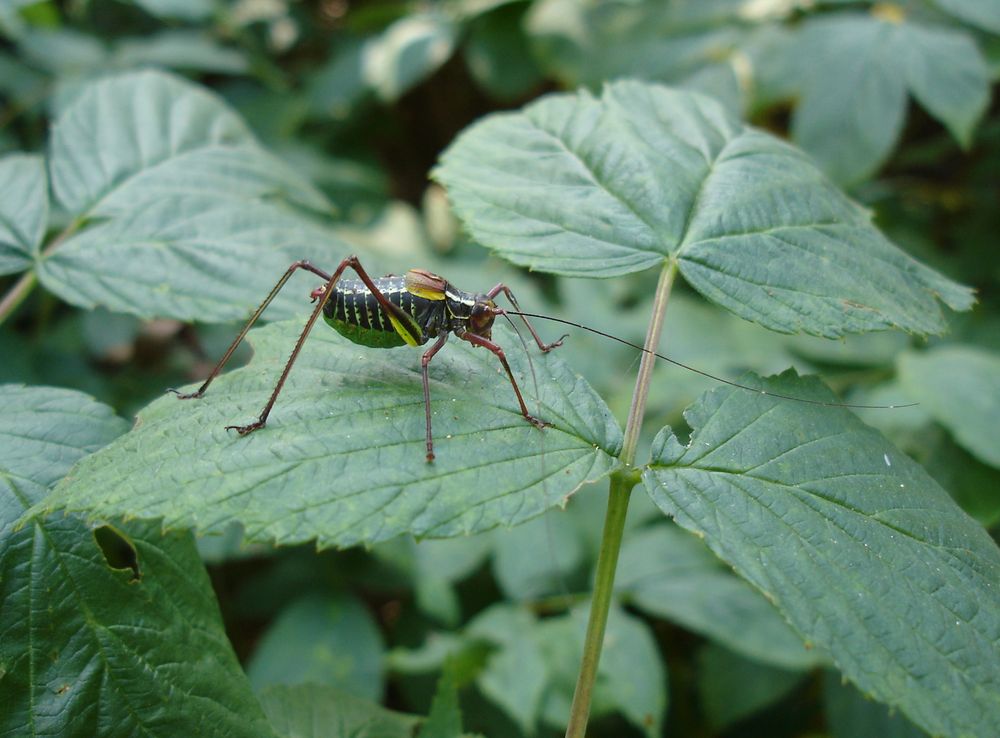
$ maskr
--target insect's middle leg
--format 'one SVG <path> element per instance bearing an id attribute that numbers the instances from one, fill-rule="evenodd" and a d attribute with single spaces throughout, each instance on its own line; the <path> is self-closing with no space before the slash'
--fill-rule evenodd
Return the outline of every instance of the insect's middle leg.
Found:
<path id="1" fill-rule="evenodd" d="M 531 415 L 528 410 L 503 350 L 500 346 L 487 339 L 472 333 L 467 332 L 460 335 L 461 338 L 475 345 L 484 347 L 493 353 L 501 363 L 507 374 L 519 403 L 521 413 L 528 422 L 540 429 L 552 425 Z"/>
<path id="2" fill-rule="evenodd" d="M 421 362 L 422 378 L 425 406 L 426 428 L 426 456 L 427 462 L 432 462 L 435 457 L 433 451 L 432 428 L 428 366 L 431 360 L 434 356 L 444 345 L 448 337 L 448 333 L 442 333 L 433 346 L 422 355 Z"/>
<path id="3" fill-rule="evenodd" d="M 568 334 L 565 334 L 555 341 L 550 343 L 544 343 L 530 322 L 522 314 L 521 318 L 542 352 L 547 352 L 554 348 L 561 346 Z M 516 311 L 521 312 L 521 309 L 510 288 L 503 283 L 499 283 L 486 293 L 489 299 L 493 299 L 503 292 L 507 298 L 514 307 Z"/>

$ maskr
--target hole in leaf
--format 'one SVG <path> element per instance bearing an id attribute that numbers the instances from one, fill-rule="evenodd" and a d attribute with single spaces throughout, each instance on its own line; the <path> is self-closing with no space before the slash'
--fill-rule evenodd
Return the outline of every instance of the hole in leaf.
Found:
<path id="1" fill-rule="evenodd" d="M 93 530 L 95 541 L 101 550 L 107 563 L 112 569 L 119 570 L 131 569 L 132 573 L 131 582 L 139 581 L 141 577 L 136 549 L 130 540 L 121 532 L 110 526 L 101 526 Z"/>

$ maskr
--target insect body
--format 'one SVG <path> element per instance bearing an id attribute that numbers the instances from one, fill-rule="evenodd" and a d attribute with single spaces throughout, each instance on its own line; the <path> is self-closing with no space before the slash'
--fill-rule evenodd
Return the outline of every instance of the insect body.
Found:
<path id="1" fill-rule="evenodd" d="M 493 300 L 502 292 L 519 311 L 516 299 L 502 282 L 485 293 L 476 294 L 459 290 L 439 276 L 422 269 L 413 269 L 402 277 L 388 276 L 372 280 L 354 255 L 344 260 L 331 276 L 303 260 L 292 264 L 248 321 L 210 375 L 196 392 L 177 395 L 182 399 L 201 397 L 265 309 L 296 270 L 304 269 L 324 279 L 326 283 L 312 292 L 311 297 L 317 304 L 305 326 L 267 403 L 256 421 L 245 426 L 226 426 L 244 435 L 262 428 L 308 335 L 320 314 L 329 325 L 353 342 L 375 348 L 387 348 L 404 345 L 421 346 L 434 339 L 432 346 L 422 354 L 421 365 L 425 404 L 427 461 L 434 459 L 431 419 L 428 365 L 450 334 L 489 350 L 498 358 L 510 381 L 524 418 L 540 429 L 547 425 L 529 413 L 502 348 L 492 341 L 491 330 L 496 316 L 506 314 Z M 539 348 L 546 352 L 561 344 L 562 340 L 544 344 L 531 325 L 522 317 Z M 342 280 L 341 275 L 349 267 L 357 273 L 359 280 Z"/>

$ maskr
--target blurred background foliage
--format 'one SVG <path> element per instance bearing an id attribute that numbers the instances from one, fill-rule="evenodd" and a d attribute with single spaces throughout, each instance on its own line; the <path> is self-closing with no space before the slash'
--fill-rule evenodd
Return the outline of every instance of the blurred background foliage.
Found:
<path id="1" fill-rule="evenodd" d="M 472 291 L 506 281 L 525 305 L 642 342 L 655 274 L 589 282 L 519 272 L 468 240 L 428 172 L 457 133 L 484 114 L 517 107 L 546 92 L 635 76 L 708 93 L 759 126 L 795 142 L 876 215 L 877 223 L 898 245 L 952 278 L 976 288 L 979 303 L 970 314 L 950 314 L 951 334 L 924 342 L 888 332 L 838 341 L 778 335 L 737 319 L 679 286 L 668 310 L 663 349 L 680 361 L 731 379 L 744 370 L 818 372 L 849 402 L 920 403 L 915 409 L 864 412 L 864 418 L 922 463 L 968 512 L 995 532 L 1000 524 L 1000 252 L 995 243 L 1000 227 L 1000 115 L 990 92 L 1000 70 L 1000 4 L 992 0 L 932 0 L 893 3 L 712 0 L 682 2 L 557 0 L 443 0 L 439 2 L 239 0 L 0 0 L 0 153 L 46 151 L 50 123 L 90 81 L 120 70 L 155 67 L 172 70 L 212 89 L 240 114 L 266 148 L 318 188 L 334 204 L 323 225 L 366 260 L 392 271 L 425 267 Z M 399 710 L 426 714 L 446 661 L 458 681 L 465 728 L 492 736 L 555 735 L 564 724 L 575 678 L 586 596 L 599 537 L 603 495 L 592 488 L 574 499 L 565 511 L 511 530 L 447 541 L 395 540 L 364 552 L 242 547 L 240 532 L 199 541 L 234 645 L 257 691 L 302 681 L 330 685 Z M 637 494 L 619 572 L 620 603 L 612 618 L 595 705 L 593 736 L 921 736 L 920 731 L 840 683 L 823 653 L 805 655 L 776 612 L 689 536 L 682 536 Z M 51 292 L 35 288 L 0 328 L 0 381 L 81 389 L 129 416 L 168 388 L 202 378 L 236 331 L 235 324 L 154 319 L 73 307 Z M 638 357 L 631 351 L 578 331 L 560 351 L 625 419 Z M 712 380 L 660 365 L 647 411 L 648 428 L 684 427 L 683 410 Z M 25 265 L 0 249 L 0 297 L 14 288 Z M 233 263 L 233 280 L 255 269 L 254 263 Z M 56 234 L 69 216 L 54 212 L 49 226 Z"/>

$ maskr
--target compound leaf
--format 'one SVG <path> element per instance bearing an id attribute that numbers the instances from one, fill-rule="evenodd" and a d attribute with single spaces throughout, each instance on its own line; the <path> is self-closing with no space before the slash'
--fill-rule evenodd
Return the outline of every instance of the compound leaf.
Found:
<path id="1" fill-rule="evenodd" d="M 325 197 L 258 144 L 241 118 L 211 92 L 161 72 L 138 72 L 104 78 L 87 86 L 70 102 L 54 126 L 50 148 L 50 171 L 56 199 L 76 220 L 57 249 L 39 264 L 39 279 L 49 290 L 77 306 L 89 308 L 99 305 L 145 317 L 171 317 L 184 320 L 224 321 L 246 316 L 292 261 L 306 258 L 331 267 L 346 254 L 346 246 L 301 211 L 331 209 Z"/>
<path id="2" fill-rule="evenodd" d="M 958 30 L 913 23 L 887 10 L 888 18 L 850 13 L 814 18 L 804 24 L 795 55 L 804 65 L 801 76 L 802 98 L 793 120 L 794 140 L 818 159 L 824 169 L 838 182 L 855 183 L 872 174 L 887 159 L 899 137 L 905 116 L 907 92 L 911 93 L 929 113 L 943 122 L 963 146 L 969 146 L 973 127 L 985 111 L 989 96 L 989 77 L 986 63 L 971 36 Z"/>
<path id="3" fill-rule="evenodd" d="M 513 262 L 536 269 L 568 275 L 606 277 L 647 269 L 673 257 L 686 280 L 705 296 L 742 317 L 781 332 L 803 332 L 829 337 L 894 327 L 917 333 L 941 332 L 945 327 L 937 299 L 958 310 L 971 306 L 971 292 L 912 260 L 872 226 L 869 214 L 843 195 L 802 153 L 770 135 L 746 126 L 711 98 L 640 82 L 624 81 L 607 85 L 599 99 L 586 92 L 548 96 L 518 112 L 494 115 L 471 127 L 446 151 L 434 176 L 447 186 L 455 209 L 475 238 Z"/>
<path id="4" fill-rule="evenodd" d="M 878 700 L 898 708 L 930 733 L 951 736 L 989 735 L 1000 722 L 1000 589 L 1000 551 L 989 535 L 960 509 L 923 469 L 846 409 L 809 405 L 726 387 L 706 395 L 685 414 L 694 432 L 685 446 L 666 428 L 654 443 L 653 461 L 644 475 L 645 487 L 657 505 L 684 527 L 703 536 L 711 549 L 773 602 L 801 636 L 828 652 L 845 676 Z M 760 382 L 761 389 L 831 403 L 836 398 L 815 381 L 796 378 L 792 372 Z"/>
<path id="5" fill-rule="evenodd" d="M 18 519 L 79 459 L 111 441 L 126 427 L 107 407 L 76 391 L 0 385 L 0 439 L 0 608 L 0 732 L 6 735 L 92 736 L 138 734 L 153 736 L 195 735 L 262 736 L 272 735 L 226 638 L 212 590 L 189 533 L 162 536 L 157 526 L 142 522 L 93 530 L 77 518 L 31 519 L 20 529 Z"/>
<path id="6" fill-rule="evenodd" d="M 87 85 L 73 100 L 54 123 L 50 145 L 50 170 L 54 192 L 60 204 L 74 216 L 92 218 L 126 214 L 168 195 L 184 194 L 200 197 L 248 200 L 264 198 L 285 200 L 321 211 L 330 207 L 324 197 L 261 147 L 240 117 L 212 92 L 169 74 L 149 70 L 108 77 Z"/>
<path id="7" fill-rule="evenodd" d="M 493 355 L 455 339 L 430 366 L 436 462 L 425 462 L 423 401 L 418 354 L 407 347 L 381 350 L 362 348 L 320 327 L 307 342 L 265 428 L 244 438 L 224 426 L 248 422 L 260 414 L 301 328 L 301 321 L 273 324 L 251 334 L 257 353 L 250 366 L 219 378 L 202 400 L 181 401 L 167 395 L 141 411 L 134 431 L 79 465 L 49 500 L 48 506 L 87 511 L 92 516 L 162 518 L 167 526 L 219 532 L 235 519 L 243 524 L 248 540 L 290 543 L 316 539 L 322 546 L 374 542 L 405 533 L 438 537 L 467 534 L 527 520 L 555 505 L 586 482 L 601 479 L 616 468 L 622 433 L 598 395 L 554 355 L 533 352 L 534 375 L 515 337 L 500 325 L 493 334 L 504 348 L 529 408 L 553 426 L 540 431 L 522 418 L 509 383 Z"/>
<path id="8" fill-rule="evenodd" d="M 185 196 L 168 196 L 107 221 L 100 222 L 70 238 L 39 265 L 39 278 L 48 289 L 73 304 L 87 308 L 99 306 L 144 317 L 167 316 L 186 321 L 218 322 L 244 319 L 263 299 L 292 262 L 305 258 L 331 271 L 347 253 L 348 247 L 332 233 L 272 204 Z M 298 314 L 307 302 L 308 286 L 320 281 L 316 276 L 295 276 L 291 285 L 280 293 L 267 314 L 270 319 Z"/>

